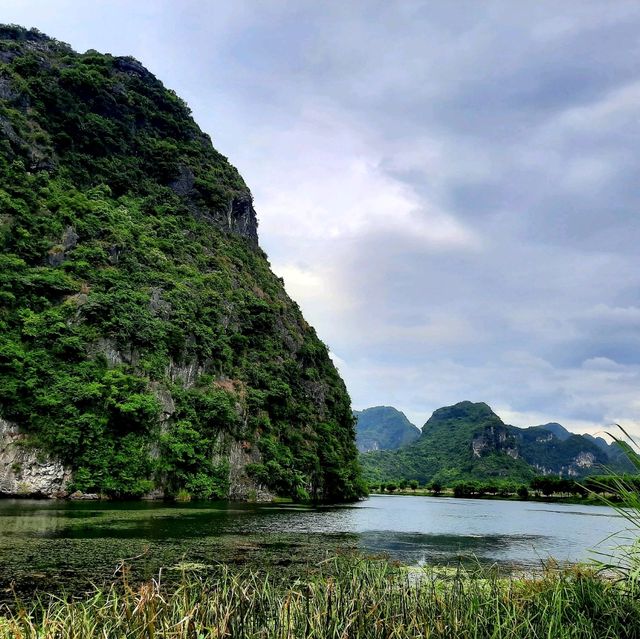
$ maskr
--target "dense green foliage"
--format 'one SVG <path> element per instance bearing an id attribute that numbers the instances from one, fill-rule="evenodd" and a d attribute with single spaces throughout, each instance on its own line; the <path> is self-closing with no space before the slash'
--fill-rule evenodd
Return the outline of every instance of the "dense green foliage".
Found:
<path id="1" fill-rule="evenodd" d="M 420 435 L 420 430 L 410 422 L 403 413 L 392 407 L 378 406 L 359 411 L 353 411 L 357 421 L 356 426 L 356 442 L 359 451 L 364 452 L 371 450 L 391 450 L 407 445 L 418 439 Z"/>
<path id="2" fill-rule="evenodd" d="M 640 636 L 640 602 L 635 589 L 603 579 L 588 570 L 549 571 L 537 579 L 502 579 L 494 574 L 475 575 L 460 571 L 448 574 L 424 568 L 408 572 L 382 561 L 341 562 L 323 569 L 325 573 L 287 585 L 269 575 L 223 569 L 218 577 L 201 577 L 196 573 L 185 574 L 179 587 L 168 586 L 164 578 L 136 587 L 111 587 L 79 600 L 50 597 L 28 608 L 5 611 L 0 619 L 0 638 L 33 639 L 44 637 L 78 637 L 179 638 L 220 637 L 278 639 L 289 637 L 315 639 L 334 637 L 361 639 L 465 639 L 474 638 L 517 639 L 631 639 Z"/>
<path id="3" fill-rule="evenodd" d="M 362 494 L 349 398 L 324 346 L 285 292 L 256 243 L 256 224 L 249 191 L 240 176 L 195 124 L 184 102 L 134 60 L 96 53 L 75 54 L 68 46 L 17 27 L 0 27 L 0 416 L 18 424 L 32 444 L 60 458 L 74 469 L 72 488 L 132 497 L 161 486 L 171 495 L 183 490 L 198 498 L 220 498 L 229 495 L 229 450 L 239 448 L 253 482 L 285 496 L 331 500 L 353 499 Z"/>
<path id="4" fill-rule="evenodd" d="M 597 443 L 583 436 L 570 434 L 561 427 L 565 434 L 558 430 L 558 425 L 551 424 L 549 431 L 542 427 L 522 429 L 507 425 L 484 403 L 461 402 L 455 405 L 436 410 L 423 428 L 421 437 L 413 443 L 393 451 L 378 451 L 362 454 L 361 459 L 367 480 L 371 485 L 391 481 L 415 479 L 424 485 L 434 480 L 444 485 L 453 487 L 458 482 L 479 482 L 478 487 L 488 481 L 500 491 L 511 491 L 500 483 L 506 481 L 515 491 L 519 483 L 527 484 L 535 475 L 546 474 L 581 476 L 600 472 L 611 462 L 611 458 Z"/>
<path id="5" fill-rule="evenodd" d="M 422 486 L 415 480 L 408 481 L 403 479 L 384 482 L 371 482 L 369 486 L 370 491 L 395 493 L 399 490 L 403 494 L 438 495 L 443 494 L 462 498 L 491 497 L 527 499 L 532 495 L 537 498 L 549 498 L 584 502 L 585 498 L 590 503 L 601 504 L 604 500 L 611 503 L 619 503 L 621 499 L 618 494 L 621 485 L 625 487 L 627 498 L 633 494 L 636 501 L 640 495 L 640 475 L 613 474 L 611 475 L 593 475 L 577 480 L 550 475 L 533 477 L 527 485 L 508 479 L 465 480 L 455 482 L 446 488 L 437 480 Z"/>

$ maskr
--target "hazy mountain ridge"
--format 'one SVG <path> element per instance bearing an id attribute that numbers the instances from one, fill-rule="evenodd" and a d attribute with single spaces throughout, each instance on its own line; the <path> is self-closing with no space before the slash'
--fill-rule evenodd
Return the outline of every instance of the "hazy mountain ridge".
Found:
<path id="1" fill-rule="evenodd" d="M 436 410 L 423 427 L 421 436 L 417 441 L 396 450 L 364 453 L 360 455 L 366 478 L 370 481 L 388 481 L 398 479 L 415 479 L 423 483 L 435 480 L 444 483 L 467 479 L 508 479 L 526 481 L 537 475 L 549 474 L 570 477 L 579 477 L 600 472 L 608 466 L 620 466 L 621 459 L 616 448 L 594 438 L 571 433 L 560 424 L 552 423 L 526 428 L 520 428 L 506 424 L 485 404 L 466 401 Z"/>
<path id="2" fill-rule="evenodd" d="M 526 427 L 524 430 L 532 431 L 539 430 L 547 431 L 552 433 L 559 440 L 563 441 L 569 438 L 572 434 L 565 427 L 560 424 L 556 422 L 551 422 L 546 424 L 534 426 Z"/>
<path id="3" fill-rule="evenodd" d="M 386 406 L 377 406 L 358 411 L 352 411 L 357 421 L 356 426 L 356 442 L 359 452 L 365 452 L 379 450 L 391 450 L 400 448 L 411 443 L 419 438 L 421 434 L 420 429 L 411 423 L 403 413 L 392 407 Z"/>

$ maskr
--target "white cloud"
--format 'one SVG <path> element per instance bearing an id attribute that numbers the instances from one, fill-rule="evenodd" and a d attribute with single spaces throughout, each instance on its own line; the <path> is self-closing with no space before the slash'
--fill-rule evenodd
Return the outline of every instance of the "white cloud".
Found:
<path id="1" fill-rule="evenodd" d="M 285 240 L 299 239 L 329 244 L 339 240 L 354 240 L 370 233 L 386 233 L 410 237 L 437 249 L 477 247 L 480 239 L 470 229 L 435 203 L 419 197 L 410 186 L 383 171 L 381 150 L 372 146 L 363 127 L 338 110 L 326 106 L 306 108 L 298 120 L 283 130 L 272 131 L 268 157 L 254 167 L 254 192 L 261 219 L 261 231 L 270 244 Z"/>
<path id="2" fill-rule="evenodd" d="M 595 371 L 614 372 L 614 373 L 623 372 L 627 369 L 625 366 L 605 357 L 593 357 L 585 360 L 582 364 L 582 368 Z"/>

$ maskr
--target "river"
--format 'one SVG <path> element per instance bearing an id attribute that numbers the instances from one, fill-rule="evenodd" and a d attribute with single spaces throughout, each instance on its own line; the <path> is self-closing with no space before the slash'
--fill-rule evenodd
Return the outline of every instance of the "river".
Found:
<path id="1" fill-rule="evenodd" d="M 221 563 L 262 568 L 269 567 L 294 574 L 337 553 L 363 553 L 367 555 L 386 555 L 409 565 L 475 563 L 495 565 L 506 569 L 533 570 L 551 557 L 561 562 L 587 561 L 593 556 L 590 551 L 611 534 L 622 530 L 626 523 L 607 507 L 516 501 L 377 495 L 354 505 L 316 507 L 287 504 L 196 503 L 173 505 L 154 502 L 84 502 L 9 500 L 0 501 L 0 589 L 10 593 L 10 584 L 21 595 L 28 596 L 39 589 L 76 591 L 112 578 L 117 567 L 124 559 L 137 577 L 153 577 L 162 566 L 168 571 L 185 565 L 210 566 Z"/>

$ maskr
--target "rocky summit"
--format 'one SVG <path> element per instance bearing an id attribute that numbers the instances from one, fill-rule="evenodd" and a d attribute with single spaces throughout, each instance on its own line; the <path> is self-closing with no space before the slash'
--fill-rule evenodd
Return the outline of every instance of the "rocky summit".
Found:
<path id="1" fill-rule="evenodd" d="M 357 499 L 362 493 L 349 397 L 327 351 L 273 272 L 258 243 L 257 224 L 251 194 L 237 170 L 214 147 L 192 118 L 187 105 L 136 60 L 91 51 L 81 54 L 37 31 L 3 25 L 0 34 L 0 493 L 15 495 L 102 495 L 114 497 L 152 497 L 269 499 L 276 495 L 330 501 Z"/>

